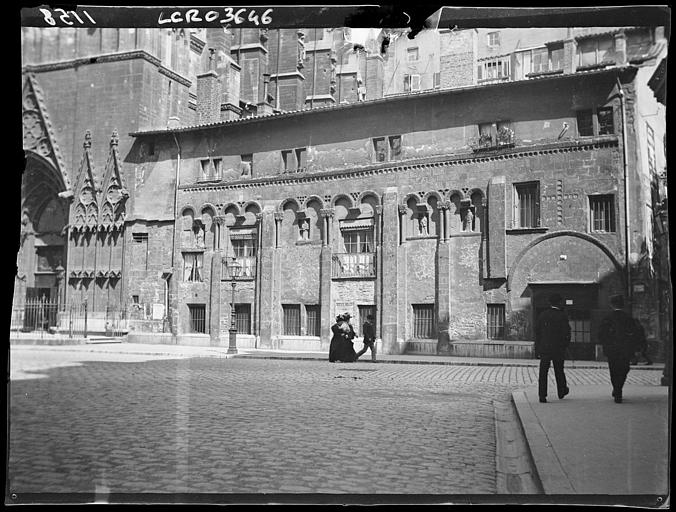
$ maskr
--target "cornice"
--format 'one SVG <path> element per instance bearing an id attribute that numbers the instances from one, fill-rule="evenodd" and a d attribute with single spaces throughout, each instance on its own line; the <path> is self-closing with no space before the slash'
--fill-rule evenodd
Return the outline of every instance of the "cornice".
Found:
<path id="1" fill-rule="evenodd" d="M 481 152 L 481 154 L 467 153 L 434 157 L 420 158 L 403 161 L 369 165 L 360 168 L 333 170 L 299 174 L 295 176 L 281 175 L 243 180 L 236 180 L 228 183 L 218 184 L 179 186 L 180 192 L 206 191 L 216 191 L 257 188 L 261 187 L 330 181 L 395 173 L 409 170 L 434 167 L 453 166 L 493 161 L 517 159 L 549 154 L 559 154 L 618 146 L 618 138 L 614 135 L 583 140 L 547 143 Z"/>
<path id="2" fill-rule="evenodd" d="M 23 67 L 23 71 L 29 73 L 38 73 L 71 68 L 96 63 L 103 63 L 137 59 L 141 58 L 156 66 L 161 74 L 169 77 L 189 88 L 192 82 L 190 80 L 162 65 L 160 59 L 150 54 L 144 50 L 132 50 L 130 51 L 113 53 L 62 61 L 39 64 L 30 64 Z"/>

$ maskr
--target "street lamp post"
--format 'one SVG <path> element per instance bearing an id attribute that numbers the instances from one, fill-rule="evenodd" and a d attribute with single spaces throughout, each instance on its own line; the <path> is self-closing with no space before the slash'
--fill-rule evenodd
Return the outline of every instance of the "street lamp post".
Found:
<path id="1" fill-rule="evenodd" d="M 235 322 L 235 298 L 236 278 L 239 276 L 242 266 L 237 260 L 235 256 L 228 260 L 227 267 L 230 274 L 232 288 L 231 303 L 231 325 L 229 331 L 229 346 L 227 352 L 229 354 L 237 354 L 236 339 L 237 328 Z"/>

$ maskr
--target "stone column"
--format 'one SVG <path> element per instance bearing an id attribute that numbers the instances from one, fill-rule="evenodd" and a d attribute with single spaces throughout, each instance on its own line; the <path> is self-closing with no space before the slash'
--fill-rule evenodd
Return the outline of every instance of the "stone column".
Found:
<path id="1" fill-rule="evenodd" d="M 209 295 L 210 301 L 209 323 L 210 343 L 211 346 L 220 346 L 221 295 L 222 254 L 220 250 L 215 250 L 212 255 L 211 263 L 210 284 L 210 291 Z"/>
<path id="2" fill-rule="evenodd" d="M 397 187 L 388 187 L 383 196 L 383 217 L 392 219 L 390 223 L 384 221 L 382 236 L 382 278 L 381 331 L 383 353 L 399 353 L 404 341 L 400 338 L 399 311 L 399 301 L 401 280 L 399 262 L 402 239 L 401 223 L 395 220 L 402 215 L 398 202 Z"/>
<path id="3" fill-rule="evenodd" d="M 261 229 L 260 264 L 260 275 L 266 277 L 260 279 L 259 297 L 260 305 L 260 348 L 272 348 L 273 318 L 276 305 L 274 298 L 274 285 L 276 269 L 275 260 L 275 255 L 280 242 L 280 236 L 282 213 L 271 210 L 265 209 L 262 215 Z"/>
<path id="4" fill-rule="evenodd" d="M 383 205 L 376 205 L 374 215 L 374 236 L 375 254 L 374 258 L 375 270 L 375 291 L 374 302 L 376 306 L 375 313 L 374 324 L 376 328 L 376 338 L 381 338 L 382 334 L 382 288 L 383 284 L 382 265 L 382 243 Z"/>
<path id="5" fill-rule="evenodd" d="M 440 215 L 442 223 L 441 238 L 443 241 L 447 241 L 450 236 L 450 205 L 451 205 L 450 201 L 442 201 L 438 204 L 438 208 L 440 211 Z"/>
<path id="6" fill-rule="evenodd" d="M 257 249 L 256 254 L 254 300 L 254 309 L 253 314 L 254 324 L 252 332 L 257 338 L 256 347 L 258 347 L 258 339 L 260 335 L 261 306 L 260 299 L 260 293 L 262 276 L 261 265 L 261 253 L 262 239 L 263 213 L 256 213 L 256 241 Z"/>
<path id="7" fill-rule="evenodd" d="M 322 247 L 320 257 L 320 343 L 322 350 L 328 350 L 331 336 L 331 296 L 332 274 L 332 247 L 330 243 L 331 237 L 331 222 L 334 215 L 334 208 L 320 209 L 320 215 L 323 219 L 324 227 L 322 234 Z"/>
<path id="8" fill-rule="evenodd" d="M 449 333 L 451 284 L 451 244 L 449 243 L 450 225 L 449 219 L 450 205 L 450 201 L 443 201 L 438 204 L 442 219 L 442 233 L 437 246 L 436 264 L 437 268 L 435 299 L 437 306 L 437 323 L 439 334 L 437 349 L 438 354 L 450 354 L 450 338 Z"/>
<path id="9" fill-rule="evenodd" d="M 401 204 L 397 206 L 398 210 L 398 214 L 399 222 L 398 226 L 399 234 L 399 245 L 404 244 L 406 236 L 405 219 L 407 212 L 407 207 Z"/>
<path id="10" fill-rule="evenodd" d="M 216 240 L 216 250 L 222 250 L 223 245 L 222 241 L 222 237 L 223 227 L 225 224 L 225 217 L 222 215 L 215 215 L 213 219 L 216 225 L 216 234 L 215 232 Z"/>

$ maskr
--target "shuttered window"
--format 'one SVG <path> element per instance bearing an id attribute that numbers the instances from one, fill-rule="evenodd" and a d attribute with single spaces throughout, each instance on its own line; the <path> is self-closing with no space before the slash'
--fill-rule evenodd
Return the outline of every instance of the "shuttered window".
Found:
<path id="1" fill-rule="evenodd" d="M 283 305 L 283 331 L 285 335 L 300 336 L 300 305 Z"/>
<path id="2" fill-rule="evenodd" d="M 529 183 L 514 184 L 514 227 L 519 228 L 532 228 L 539 227 L 540 222 L 539 217 L 539 182 L 531 182 Z"/>
<path id="3" fill-rule="evenodd" d="M 436 338 L 434 315 L 434 304 L 412 304 L 413 312 L 413 338 Z"/>
<path id="4" fill-rule="evenodd" d="M 306 332 L 308 336 L 320 336 L 320 305 L 306 305 Z"/>
<path id="5" fill-rule="evenodd" d="M 615 232 L 614 198 L 614 195 L 610 194 L 611 195 L 597 195 L 589 197 L 590 205 L 590 227 L 593 232 Z"/>
<path id="6" fill-rule="evenodd" d="M 505 304 L 487 304 L 487 335 L 488 339 L 495 339 L 497 340 L 504 339 L 505 311 Z"/>

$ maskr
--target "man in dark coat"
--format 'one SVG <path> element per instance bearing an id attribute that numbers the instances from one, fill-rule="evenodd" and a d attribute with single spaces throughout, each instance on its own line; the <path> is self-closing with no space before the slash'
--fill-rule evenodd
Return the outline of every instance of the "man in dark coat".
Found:
<path id="1" fill-rule="evenodd" d="M 562 308 L 562 300 L 560 295 L 552 294 L 549 299 L 551 307 L 540 314 L 536 321 L 534 354 L 540 358 L 539 379 L 539 402 L 546 403 L 548 380 L 549 365 L 553 363 L 558 395 L 558 399 L 563 399 L 569 392 L 564 371 L 565 350 L 570 342 L 571 332 L 567 314 Z"/>
<path id="2" fill-rule="evenodd" d="M 608 360 L 611 383 L 613 388 L 612 395 L 616 403 L 622 403 L 622 391 L 630 366 L 630 361 L 637 347 L 635 342 L 636 334 L 636 325 L 632 317 L 623 310 L 624 300 L 620 294 L 610 297 L 610 304 L 613 310 L 601 323 L 599 330 L 599 340 L 603 347 L 604 353 Z"/>
<path id="3" fill-rule="evenodd" d="M 363 342 L 364 346 L 357 354 L 357 359 L 362 355 L 370 348 L 371 352 L 371 356 L 372 362 L 376 362 L 375 332 L 375 328 L 373 324 L 373 315 L 369 314 L 366 320 L 363 325 Z"/>

